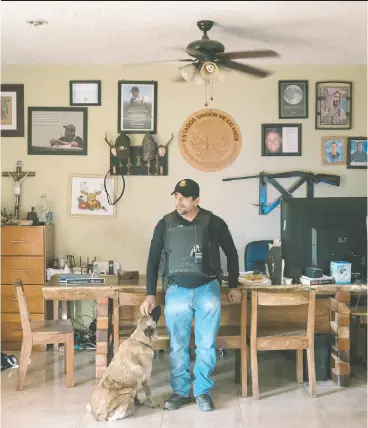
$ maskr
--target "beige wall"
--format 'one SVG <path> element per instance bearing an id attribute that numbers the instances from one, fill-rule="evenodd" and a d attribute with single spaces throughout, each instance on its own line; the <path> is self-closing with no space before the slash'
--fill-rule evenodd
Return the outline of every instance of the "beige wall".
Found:
<path id="1" fill-rule="evenodd" d="M 214 102 L 209 106 L 223 110 L 232 116 L 241 128 L 243 145 L 240 155 L 232 165 L 220 172 L 206 173 L 195 170 L 184 161 L 178 148 L 177 133 L 186 117 L 193 112 L 204 108 L 204 89 L 192 83 L 177 84 L 170 81 L 176 74 L 177 66 L 169 64 L 137 67 L 98 66 L 82 67 L 27 67 L 7 66 L 2 69 L 2 83 L 25 83 L 25 127 L 27 136 L 27 106 L 69 106 L 69 79 L 102 79 L 102 107 L 89 107 L 88 144 L 88 156 L 27 156 L 27 138 L 2 138 L 2 170 L 14 170 L 17 159 L 23 160 L 25 170 L 36 171 L 36 177 L 26 179 L 22 185 L 21 211 L 24 215 L 32 206 L 38 203 L 41 193 L 46 192 L 54 215 L 56 235 L 56 255 L 61 258 L 67 254 L 96 256 L 100 259 L 118 259 L 125 270 L 137 269 L 144 274 L 152 231 L 159 218 L 172 209 L 173 200 L 170 194 L 176 182 L 182 178 L 189 177 L 199 182 L 202 194 L 201 205 L 226 219 L 239 252 L 240 266 L 243 270 L 243 249 L 249 241 L 279 236 L 279 208 L 265 216 L 260 216 L 254 204 L 258 204 L 258 179 L 222 183 L 222 178 L 256 174 L 263 170 L 271 172 L 300 169 L 341 175 L 341 187 L 318 184 L 315 190 L 315 197 L 365 196 L 367 192 L 366 170 L 347 170 L 345 166 L 323 167 L 321 159 L 321 137 L 331 135 L 361 136 L 367 133 L 366 82 L 366 67 L 316 66 L 311 67 L 271 66 L 275 72 L 270 78 L 258 80 L 233 73 L 226 75 L 226 81 L 215 85 Z M 116 132 L 117 116 L 117 83 L 119 79 L 158 80 L 158 139 L 166 142 L 173 131 L 175 138 L 169 148 L 169 177 L 126 177 L 126 193 L 117 205 L 117 219 L 68 218 L 69 178 L 70 173 L 105 174 L 109 167 L 109 153 L 104 138 L 105 130 Z M 353 129 L 349 131 L 323 131 L 314 129 L 315 81 L 332 79 L 353 81 Z M 265 158 L 261 156 L 261 123 L 302 123 L 302 157 Z M 309 119 L 290 121 L 278 119 L 278 82 L 282 79 L 309 79 Z M 2 179 L 2 205 L 12 210 L 13 202 L 11 179 Z M 132 144 L 141 144 L 142 136 L 133 135 Z M 306 197 L 306 189 L 304 185 L 295 195 Z M 270 191 L 270 198 L 276 197 L 278 193 Z M 284 180 L 285 185 L 294 180 Z"/>

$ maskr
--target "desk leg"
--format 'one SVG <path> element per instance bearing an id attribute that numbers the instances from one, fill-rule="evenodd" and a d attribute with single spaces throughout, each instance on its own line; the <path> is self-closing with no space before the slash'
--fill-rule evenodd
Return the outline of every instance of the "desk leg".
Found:
<path id="1" fill-rule="evenodd" d="M 113 322 L 114 342 L 114 355 L 116 355 L 118 351 L 120 342 L 119 335 L 119 294 L 116 290 L 115 295 L 113 301 Z"/>
<path id="2" fill-rule="evenodd" d="M 247 375 L 248 371 L 248 357 L 247 334 L 247 307 L 248 303 L 247 294 L 247 290 L 241 290 L 242 294 L 241 301 L 241 332 L 240 330 L 241 338 L 241 359 L 240 357 L 241 363 L 241 397 L 247 397 L 248 389 Z"/>
<path id="3" fill-rule="evenodd" d="M 58 320 L 59 318 L 59 301 L 57 300 L 53 300 L 53 318 L 54 320 Z M 56 344 L 52 345 L 54 346 L 54 351 L 58 351 L 59 349 L 59 344 L 54 343 Z"/>
<path id="4" fill-rule="evenodd" d="M 350 386 L 350 292 L 342 291 L 336 293 L 335 298 L 330 298 L 330 326 L 333 339 L 331 358 L 331 376 L 333 381 L 339 386 L 346 387 Z"/>
<path id="5" fill-rule="evenodd" d="M 109 316 L 109 297 L 102 297 L 97 299 L 96 316 L 97 314 L 96 337 L 96 379 L 100 379 L 108 365 L 108 358 L 109 340 L 108 336 Z"/>

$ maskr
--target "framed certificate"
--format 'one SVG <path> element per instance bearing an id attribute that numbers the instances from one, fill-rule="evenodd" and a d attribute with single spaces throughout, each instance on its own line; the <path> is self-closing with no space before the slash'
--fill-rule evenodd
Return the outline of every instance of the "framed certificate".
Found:
<path id="1" fill-rule="evenodd" d="M 92 80 L 84 81 L 78 80 L 70 81 L 70 106 L 101 106 L 101 80 Z"/>

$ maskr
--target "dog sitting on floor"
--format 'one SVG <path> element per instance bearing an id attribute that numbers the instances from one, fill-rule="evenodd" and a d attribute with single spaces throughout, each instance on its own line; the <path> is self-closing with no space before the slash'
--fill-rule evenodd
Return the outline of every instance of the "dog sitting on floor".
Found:
<path id="1" fill-rule="evenodd" d="M 156 306 L 149 316 L 142 316 L 138 321 L 135 329 L 128 339 L 124 340 L 120 345 L 119 350 L 107 368 L 92 394 L 91 402 L 87 404 L 87 410 L 91 411 L 97 421 L 114 421 L 126 418 L 134 414 L 135 405 L 142 404 L 138 402 L 137 393 L 139 388 L 143 387 L 145 393 L 150 407 L 154 408 L 158 407 L 152 400 L 150 388 L 148 384 L 151 378 L 152 364 L 154 353 L 152 346 L 157 337 L 157 324 L 161 315 L 161 306 Z"/>

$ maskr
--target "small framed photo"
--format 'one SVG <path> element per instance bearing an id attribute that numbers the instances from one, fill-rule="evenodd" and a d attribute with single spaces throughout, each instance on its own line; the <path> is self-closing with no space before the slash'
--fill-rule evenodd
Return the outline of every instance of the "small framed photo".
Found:
<path id="1" fill-rule="evenodd" d="M 280 80 L 279 83 L 279 119 L 299 119 L 308 118 L 308 80 Z"/>
<path id="2" fill-rule="evenodd" d="M 24 84 L 1 84 L 1 137 L 24 137 Z"/>
<path id="3" fill-rule="evenodd" d="M 262 124 L 262 156 L 301 156 L 301 138 L 302 124 Z"/>
<path id="4" fill-rule="evenodd" d="M 367 156 L 368 146 L 367 137 L 349 137 L 347 141 L 347 169 L 367 169 Z"/>
<path id="5" fill-rule="evenodd" d="M 152 133 L 156 135 L 157 125 L 157 81 L 129 81 L 123 80 L 118 82 L 118 132 L 140 134 Z"/>
<path id="6" fill-rule="evenodd" d="M 101 106 L 101 80 L 89 80 L 85 81 L 79 80 L 71 80 L 70 83 L 70 106 Z"/>
<path id="7" fill-rule="evenodd" d="M 28 155 L 87 155 L 88 139 L 88 111 L 86 107 L 28 107 Z"/>
<path id="8" fill-rule="evenodd" d="M 346 164 L 346 136 L 325 136 L 327 137 L 322 137 L 321 141 L 322 157 L 322 161 L 323 165 L 341 165 Z"/>
<path id="9" fill-rule="evenodd" d="M 316 82 L 316 112 L 315 129 L 352 129 L 352 82 L 346 81 L 334 82 L 330 82 Z"/>
<path id="10" fill-rule="evenodd" d="M 69 216 L 74 217 L 107 218 L 112 218 L 116 217 L 116 205 L 109 205 L 108 198 L 105 188 L 105 184 L 110 200 L 115 200 L 117 189 L 117 177 L 112 176 L 106 177 L 103 175 L 94 175 L 72 174 L 70 176 L 70 191 L 69 212 Z"/>

